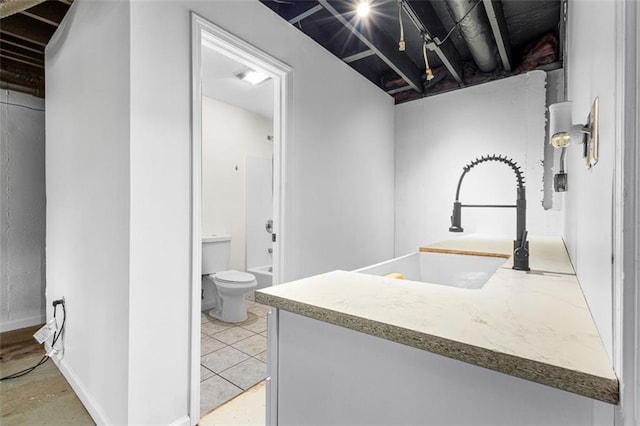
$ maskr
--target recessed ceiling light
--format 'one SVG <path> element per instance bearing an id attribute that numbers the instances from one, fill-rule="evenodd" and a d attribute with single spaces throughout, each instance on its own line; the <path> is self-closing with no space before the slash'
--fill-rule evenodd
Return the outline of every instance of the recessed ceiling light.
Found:
<path id="1" fill-rule="evenodd" d="M 263 83 L 271 77 L 263 73 L 251 69 L 247 69 L 247 70 L 239 72 L 233 75 L 237 76 L 236 77 L 253 85 L 257 85 Z"/>
<path id="2" fill-rule="evenodd" d="M 358 16 L 363 17 L 367 16 L 369 14 L 370 10 L 370 4 L 368 0 L 361 0 L 357 7 L 357 12 Z"/>

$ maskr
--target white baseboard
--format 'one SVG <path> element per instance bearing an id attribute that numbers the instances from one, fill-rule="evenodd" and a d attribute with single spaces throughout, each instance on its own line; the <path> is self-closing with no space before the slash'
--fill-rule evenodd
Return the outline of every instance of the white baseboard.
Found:
<path id="1" fill-rule="evenodd" d="M 97 425 L 113 425 L 115 422 L 110 421 L 100 408 L 95 404 L 94 400 L 91 396 L 75 377 L 77 377 L 70 368 L 68 368 L 64 360 L 59 360 L 54 356 L 52 359 L 58 367 L 61 372 L 90 415 Z"/>
<path id="2" fill-rule="evenodd" d="M 25 318 L 12 320 L 8 321 L 0 322 L 0 332 L 3 332 L 15 330 L 45 323 L 46 322 L 44 314 L 39 315 Z"/>

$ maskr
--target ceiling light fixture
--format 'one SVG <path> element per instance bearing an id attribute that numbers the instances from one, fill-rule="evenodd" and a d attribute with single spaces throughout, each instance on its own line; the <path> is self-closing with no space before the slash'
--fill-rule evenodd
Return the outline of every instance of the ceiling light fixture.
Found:
<path id="1" fill-rule="evenodd" d="M 370 7 L 370 2 L 367 0 L 361 0 L 357 7 L 357 15 L 360 17 L 366 17 L 369 13 L 371 8 Z"/>
<path id="2" fill-rule="evenodd" d="M 260 84 L 264 82 L 270 78 L 268 75 L 252 69 L 247 69 L 247 70 L 235 73 L 234 75 L 241 80 L 245 81 L 255 86 Z"/>

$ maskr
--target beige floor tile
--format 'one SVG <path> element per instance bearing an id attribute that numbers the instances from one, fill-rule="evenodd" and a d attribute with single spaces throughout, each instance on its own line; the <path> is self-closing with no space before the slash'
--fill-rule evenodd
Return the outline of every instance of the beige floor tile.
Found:
<path id="1" fill-rule="evenodd" d="M 265 363 L 267 363 L 267 351 L 264 351 L 254 356 L 255 358 L 260 360 L 261 361 Z"/>
<path id="2" fill-rule="evenodd" d="M 267 334 L 266 330 L 265 332 L 259 333 L 261 335 L 265 337 L 268 337 Z"/>
<path id="3" fill-rule="evenodd" d="M 219 373 L 235 365 L 248 359 L 248 355 L 234 348 L 228 346 L 213 352 L 201 358 L 201 364 L 216 373 Z"/>
<path id="4" fill-rule="evenodd" d="M 266 317 L 267 314 L 270 308 L 267 306 L 261 305 L 249 309 L 249 312 L 255 313 L 257 315 L 261 317 Z"/>
<path id="5" fill-rule="evenodd" d="M 214 338 L 204 335 L 201 340 L 201 356 L 205 355 L 227 346 L 226 344 Z"/>
<path id="6" fill-rule="evenodd" d="M 200 380 L 201 382 L 215 375 L 212 371 L 201 365 L 200 368 Z"/>
<path id="7" fill-rule="evenodd" d="M 212 336 L 222 331 L 227 330 L 233 327 L 233 325 L 214 322 L 209 322 L 202 324 L 201 329 L 202 333 L 207 335 Z"/>
<path id="8" fill-rule="evenodd" d="M 230 383 L 226 380 L 218 376 L 214 376 L 201 383 L 200 407 L 201 415 L 202 416 L 243 392 L 242 389 Z"/>
<path id="9" fill-rule="evenodd" d="M 264 336 L 256 335 L 252 336 L 237 342 L 231 346 L 251 356 L 254 356 L 266 350 L 267 341 Z"/>
<path id="10" fill-rule="evenodd" d="M 255 321 L 250 322 L 252 323 L 243 324 L 242 327 L 256 333 L 260 333 L 266 331 L 267 329 L 267 322 L 266 318 L 262 317 L 256 317 Z"/>
<path id="11" fill-rule="evenodd" d="M 244 326 L 249 325 L 255 323 L 258 319 L 259 321 L 260 317 L 254 313 L 249 311 L 247 311 L 247 319 L 244 321 L 240 323 L 236 323 L 233 325 L 238 326 Z"/>
<path id="12" fill-rule="evenodd" d="M 220 376 L 228 380 L 237 386 L 241 387 L 243 389 L 247 389 L 266 378 L 266 364 L 254 358 L 251 358 L 220 373 Z"/>
<path id="13" fill-rule="evenodd" d="M 224 343 L 228 344 L 232 344 L 251 336 L 256 334 L 252 332 L 241 327 L 236 327 L 214 334 L 214 338 Z"/>

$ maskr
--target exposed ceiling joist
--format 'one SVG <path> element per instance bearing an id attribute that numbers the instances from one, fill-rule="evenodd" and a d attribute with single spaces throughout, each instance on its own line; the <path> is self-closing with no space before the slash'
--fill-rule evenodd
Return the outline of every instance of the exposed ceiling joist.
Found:
<path id="1" fill-rule="evenodd" d="M 289 23 L 294 25 L 308 17 L 314 14 L 323 9 L 324 8 L 320 5 L 316 5 L 310 9 L 300 14 L 293 18 L 292 18 L 288 21 Z"/>
<path id="2" fill-rule="evenodd" d="M 36 62 L 31 58 L 20 55 L 13 53 L 2 51 L 0 51 L 0 58 L 7 59 L 34 67 L 44 69 L 44 64 Z"/>
<path id="3" fill-rule="evenodd" d="M 494 37 L 502 63 L 505 71 L 512 72 L 511 53 L 510 47 L 511 45 L 509 38 L 508 30 L 501 2 L 497 0 L 483 0 L 484 5 Z"/>
<path id="4" fill-rule="evenodd" d="M 405 11 L 420 31 L 424 33 L 433 40 L 443 36 L 446 33 L 433 8 L 430 3 L 422 0 L 408 0 L 402 4 Z M 432 43 L 428 47 L 435 52 L 449 72 L 459 84 L 463 84 L 462 61 L 454 45 L 449 38 L 440 44 Z"/>
<path id="5" fill-rule="evenodd" d="M 375 55 L 374 51 L 370 49 L 357 53 L 343 58 L 342 59 L 345 63 L 349 63 L 354 62 L 358 60 L 363 59 L 370 56 Z"/>
<path id="6" fill-rule="evenodd" d="M 19 91 L 41 97 L 45 96 L 44 73 L 45 64 L 44 53 L 45 47 L 68 11 L 72 0 L 0 0 L 0 14 L 2 18 L 0 22 L 0 88 Z"/>
<path id="7" fill-rule="evenodd" d="M 20 39 L 29 41 L 41 46 L 45 46 L 55 31 L 55 27 L 39 21 L 34 20 L 21 14 L 15 14 L 1 20 L 0 33 L 10 35 Z"/>
<path id="8" fill-rule="evenodd" d="M 399 52 L 395 43 L 373 32 L 366 36 L 361 32 L 326 0 L 318 0 L 319 3 L 350 31 L 355 36 L 381 59 L 388 66 L 405 80 L 412 89 L 419 93 L 423 92 L 421 73 L 417 67 L 403 52 Z"/>

